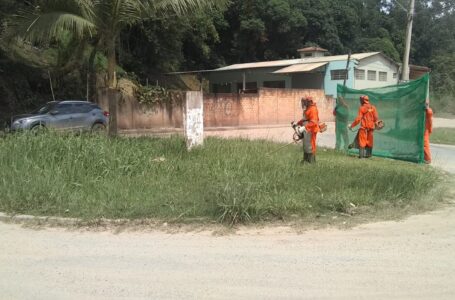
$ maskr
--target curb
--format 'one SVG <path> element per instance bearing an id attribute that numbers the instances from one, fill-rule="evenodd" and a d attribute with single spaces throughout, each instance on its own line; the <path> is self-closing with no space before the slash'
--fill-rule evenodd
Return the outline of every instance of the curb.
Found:
<path id="1" fill-rule="evenodd" d="M 54 227 L 77 227 L 81 226 L 94 227 L 103 227 L 134 226 L 143 226 L 152 227 L 156 229 L 166 228 L 178 220 L 178 218 L 168 220 L 147 218 L 141 219 L 114 219 L 100 218 L 88 220 L 77 218 L 54 217 L 44 216 L 22 215 L 11 215 L 6 213 L 0 212 L 0 222 L 7 223 L 31 225 L 42 225 Z M 188 220 L 188 225 L 195 221 L 194 225 L 200 222 L 209 222 L 211 221 L 204 218 L 193 218 Z M 175 226 L 180 227 L 178 221 Z"/>
<path id="2" fill-rule="evenodd" d="M 455 149 L 455 145 L 444 144 L 430 143 L 430 147 L 431 146 L 439 147 L 437 146 L 444 147 L 454 149 Z"/>
<path id="3" fill-rule="evenodd" d="M 31 224 L 29 223 L 38 224 L 44 224 L 56 226 L 73 226 L 77 224 L 82 223 L 82 219 L 73 218 L 51 217 L 42 216 L 22 215 L 9 215 L 5 213 L 0 212 L 0 221 L 6 223 L 18 223 Z"/>

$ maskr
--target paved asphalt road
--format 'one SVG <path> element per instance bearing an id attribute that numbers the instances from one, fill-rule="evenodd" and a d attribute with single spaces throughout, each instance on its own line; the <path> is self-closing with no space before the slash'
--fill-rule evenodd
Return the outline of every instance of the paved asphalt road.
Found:
<path id="1" fill-rule="evenodd" d="M 112 232 L 73 231 L 59 228 L 36 230 L 13 224 L 0 223 L 0 299 L 455 299 L 455 203 L 446 209 L 412 217 L 400 222 L 385 222 L 363 225 L 350 230 L 327 229 L 310 231 L 299 234 L 288 228 L 243 229 L 234 235 L 214 236 L 209 232 L 198 232 L 169 234 L 158 231 L 123 232 L 116 234 Z M 433 145 L 435 164 L 449 171 L 454 171 L 455 147 Z M 280 134 L 280 129 L 264 131 L 269 137 Z M 223 132 L 225 136 L 235 133 Z"/>

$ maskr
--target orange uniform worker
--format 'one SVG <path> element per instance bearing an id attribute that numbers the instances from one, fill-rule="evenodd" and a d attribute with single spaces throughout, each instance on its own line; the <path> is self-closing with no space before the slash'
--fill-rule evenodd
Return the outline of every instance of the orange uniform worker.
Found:
<path id="1" fill-rule="evenodd" d="M 430 164 L 431 162 L 430 139 L 430 133 L 431 135 L 432 131 L 433 112 L 428 103 L 426 103 L 426 119 L 425 123 L 424 142 L 424 162 Z"/>
<path id="2" fill-rule="evenodd" d="M 361 105 L 358 112 L 358 115 L 354 121 L 349 127 L 349 129 L 353 128 L 360 123 L 360 128 L 358 133 L 359 151 L 359 158 L 368 158 L 372 156 L 372 152 L 374 143 L 373 133 L 376 125 L 379 119 L 376 107 L 369 103 L 369 96 L 361 96 L 360 101 Z"/>
<path id="3" fill-rule="evenodd" d="M 319 126 L 319 116 L 317 107 L 315 102 L 313 98 L 308 96 L 301 100 L 302 107 L 304 111 L 304 118 L 297 123 L 303 136 L 304 162 L 312 163 L 316 162 L 316 143 L 317 133 L 320 131 Z"/>

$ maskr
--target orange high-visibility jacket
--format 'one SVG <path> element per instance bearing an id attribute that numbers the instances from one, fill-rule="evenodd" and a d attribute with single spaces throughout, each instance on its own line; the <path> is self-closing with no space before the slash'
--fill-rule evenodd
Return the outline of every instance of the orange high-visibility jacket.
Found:
<path id="1" fill-rule="evenodd" d="M 362 129 L 367 129 L 371 130 L 375 129 L 375 125 L 378 120 L 378 114 L 376 108 L 368 102 L 364 102 L 359 109 L 358 115 L 350 127 L 354 127 L 360 123 Z"/>
<path id="2" fill-rule="evenodd" d="M 319 119 L 318 110 L 315 104 L 311 104 L 304 112 L 304 119 L 300 120 L 297 124 L 300 126 L 305 126 L 306 130 L 309 132 L 315 133 L 319 132 Z"/>

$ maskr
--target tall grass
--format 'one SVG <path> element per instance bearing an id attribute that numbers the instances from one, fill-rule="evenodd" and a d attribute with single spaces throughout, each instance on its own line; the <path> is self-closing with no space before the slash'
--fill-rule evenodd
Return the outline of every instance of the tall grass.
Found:
<path id="1" fill-rule="evenodd" d="M 348 212 L 354 206 L 375 206 L 384 204 L 400 207 L 422 198 L 437 182 L 439 174 L 429 167 L 394 161 L 379 159 L 369 161 L 352 158 L 336 152 L 320 150 L 317 165 L 301 165 L 301 148 L 296 146 L 268 155 L 281 145 L 263 141 L 227 140 L 209 138 L 203 147 L 187 153 L 182 139 L 178 137 L 162 139 L 140 138 L 122 138 L 110 139 L 102 136 L 70 135 L 59 135 L 51 133 L 38 136 L 24 134 L 8 136 L 0 140 L 0 211 L 41 215 L 52 215 L 88 218 L 156 218 L 170 220 L 184 220 L 190 218 L 204 218 L 229 223 L 254 221 L 321 214 L 329 212 Z"/>
<path id="2" fill-rule="evenodd" d="M 455 145 L 455 128 L 434 128 L 432 133 L 430 137 L 430 141 L 431 143 L 442 144 Z"/>

